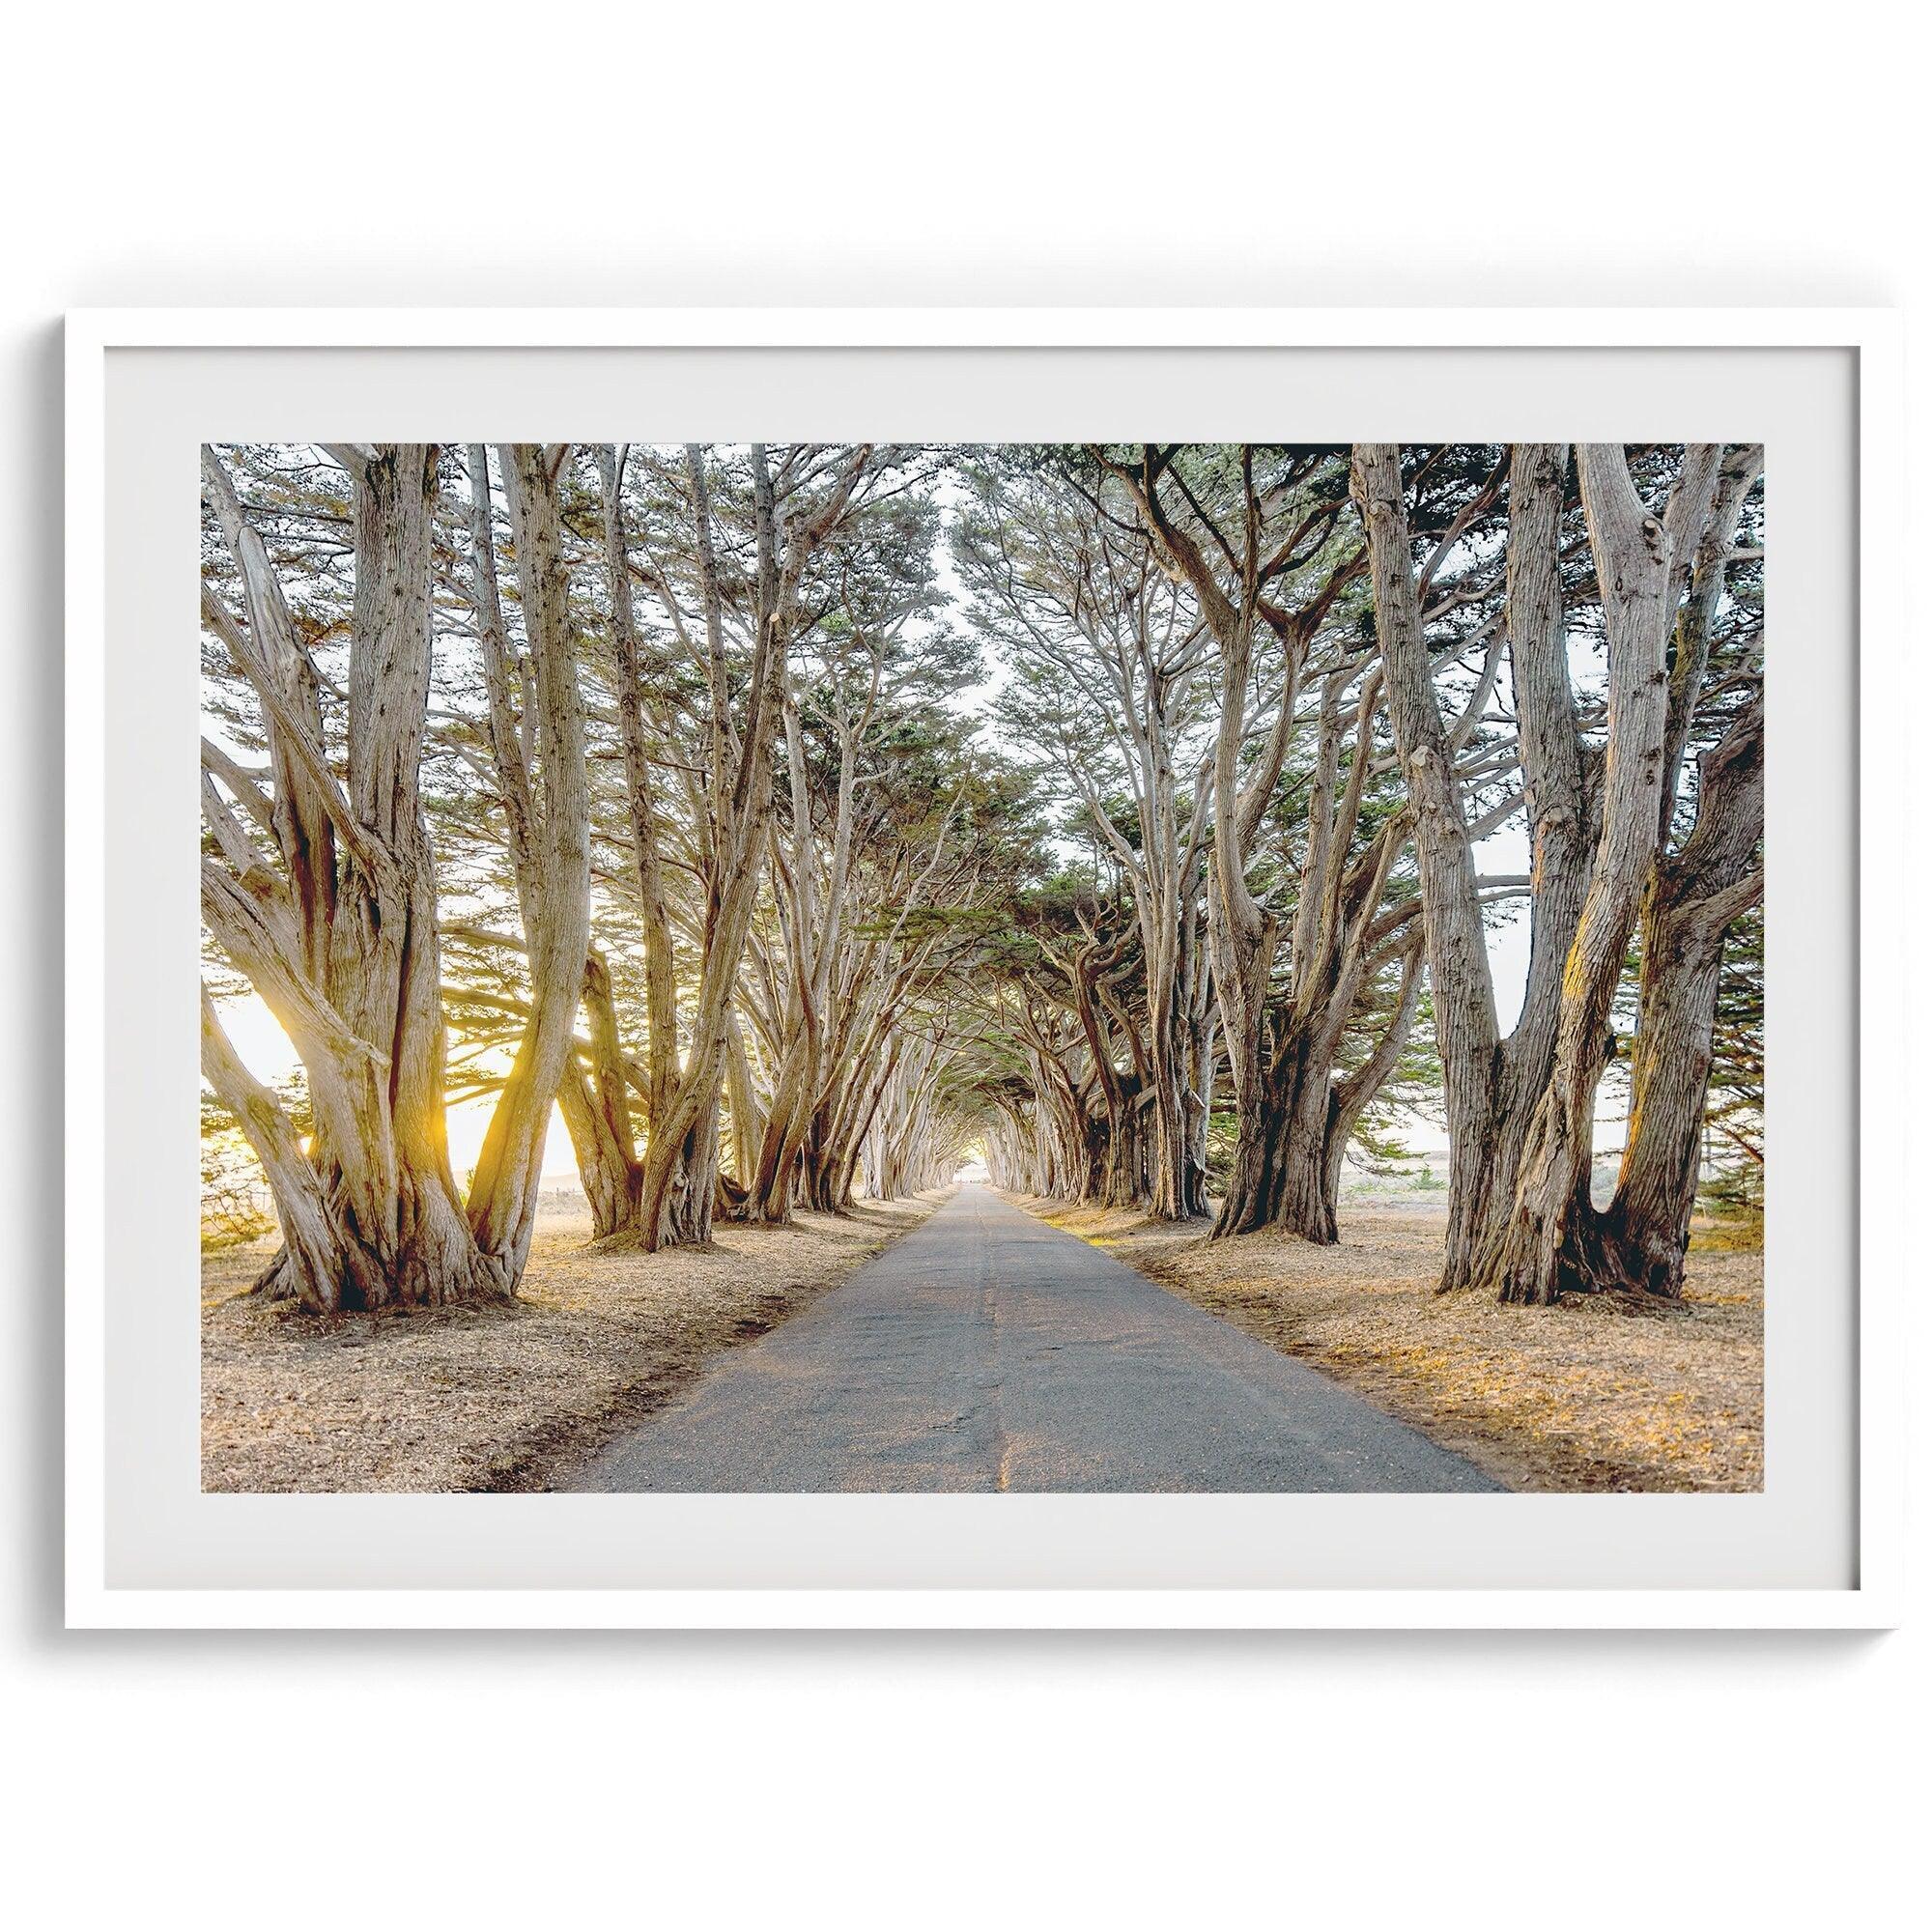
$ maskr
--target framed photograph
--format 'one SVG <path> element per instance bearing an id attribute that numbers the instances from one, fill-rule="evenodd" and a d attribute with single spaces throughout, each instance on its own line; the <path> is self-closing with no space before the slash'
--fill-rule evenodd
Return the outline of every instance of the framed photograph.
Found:
<path id="1" fill-rule="evenodd" d="M 68 318 L 68 1620 L 77 1627 L 1871 1627 L 1896 1619 L 1902 1546 L 1904 819 L 1902 395 L 1893 318 L 1841 311 L 83 311 Z"/>

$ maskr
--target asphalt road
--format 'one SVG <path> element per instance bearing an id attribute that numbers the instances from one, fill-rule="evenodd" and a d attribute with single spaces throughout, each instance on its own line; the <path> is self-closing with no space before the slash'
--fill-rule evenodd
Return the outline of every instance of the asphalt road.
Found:
<path id="1" fill-rule="evenodd" d="M 1500 1487 L 1470 1464 L 1299 1363 L 1172 1294 L 1103 1252 L 1015 1208 L 985 1189 L 969 1185 L 845 1283 L 754 1344 L 729 1353 L 690 1391 L 583 1466 L 570 1488 L 598 1491 L 769 1492 L 1487 1492 Z"/>

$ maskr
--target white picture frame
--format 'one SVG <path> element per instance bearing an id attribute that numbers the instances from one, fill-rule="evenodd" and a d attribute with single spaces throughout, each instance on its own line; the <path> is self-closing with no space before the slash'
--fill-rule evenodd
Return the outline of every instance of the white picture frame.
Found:
<path id="1" fill-rule="evenodd" d="M 1856 356 L 1857 523 L 1858 776 L 1859 1009 L 1902 1017 L 1906 1003 L 1906 909 L 1891 885 L 1909 869 L 1905 828 L 1906 716 L 1889 696 L 1904 654 L 1903 405 L 1899 326 L 1889 312 L 1865 310 L 81 310 L 67 322 L 67 1080 L 71 1093 L 110 1096 L 123 1071 L 108 1065 L 102 1030 L 113 976 L 100 864 L 111 828 L 107 802 L 109 361 L 118 351 L 698 349 L 1431 350 L 1834 349 Z M 1844 1588 L 1427 1588 L 816 1587 L 245 1587 L 188 1579 L 158 1587 L 116 1580 L 109 1560 L 108 1286 L 102 1108 L 71 1105 L 67 1118 L 66 1577 L 69 1626 L 210 1628 L 1871 1628 L 1896 1623 L 1903 1604 L 1906 1071 L 1888 1025 L 1859 1032 L 1855 1496 L 1849 1500 L 1852 1571 Z M 409 1498 L 458 1510 L 483 1501 L 527 1512 L 549 1498 Z M 331 1496 L 336 1512 L 394 1500 Z M 242 1510 L 276 1498 L 208 1499 Z M 1638 1499 L 1693 1509 L 1703 1497 Z"/>

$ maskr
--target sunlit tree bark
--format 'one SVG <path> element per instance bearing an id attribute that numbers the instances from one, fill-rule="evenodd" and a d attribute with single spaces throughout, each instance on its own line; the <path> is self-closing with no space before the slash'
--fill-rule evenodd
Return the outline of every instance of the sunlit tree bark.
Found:
<path id="1" fill-rule="evenodd" d="M 525 1076 L 497 1109 L 492 1163 L 465 1208 L 450 1173 L 444 1113 L 444 1047 L 435 867 L 417 787 L 431 665 L 431 507 L 437 496 L 437 449 L 423 444 L 338 444 L 331 451 L 352 478 L 355 567 L 346 702 L 346 781 L 337 776 L 322 729 L 319 678 L 264 548 L 218 455 L 203 451 L 203 494 L 242 583 L 242 615 L 203 588 L 203 618 L 258 696 L 269 738 L 275 798 L 262 799 L 234 768 L 202 781 L 212 849 L 203 860 L 203 921 L 281 1023 L 303 1060 L 316 1124 L 307 1158 L 318 1179 L 314 1195 L 294 1179 L 286 1131 L 258 1091 L 243 1086 L 220 1027 L 203 1028 L 203 1067 L 219 1096 L 258 1129 L 289 1239 L 262 1284 L 324 1311 L 434 1304 L 514 1291 L 527 1253 L 541 1135 L 568 1040 L 583 955 L 567 867 L 555 883 L 560 952 L 572 953 L 568 989 L 534 1009 L 517 1057 Z M 542 672 L 553 720 L 549 755 L 566 758 L 576 672 L 560 606 Z M 568 858 L 582 839 L 566 796 L 551 834 L 553 858 Z M 233 805 L 272 835 L 272 855 L 244 830 Z M 543 547 L 541 499 L 531 511 L 536 553 Z M 533 569 L 533 596 L 557 597 Z M 548 461 L 531 457 L 533 488 Z"/>

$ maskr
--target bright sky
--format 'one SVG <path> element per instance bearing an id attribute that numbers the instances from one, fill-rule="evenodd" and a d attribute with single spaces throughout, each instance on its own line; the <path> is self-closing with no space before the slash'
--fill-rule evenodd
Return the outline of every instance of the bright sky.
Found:
<path id="1" fill-rule="evenodd" d="M 300 1061 L 284 1031 L 259 996 L 252 993 L 223 1004 L 220 1014 L 238 1052 L 257 1078 L 272 1083 L 300 1067 Z M 460 1180 L 475 1166 L 495 1102 L 494 1094 L 454 1103 L 448 1110 L 448 1130 L 452 1167 Z M 574 1154 L 559 1113 L 554 1106 L 544 1163 L 544 1176 L 576 1180 Z"/>

